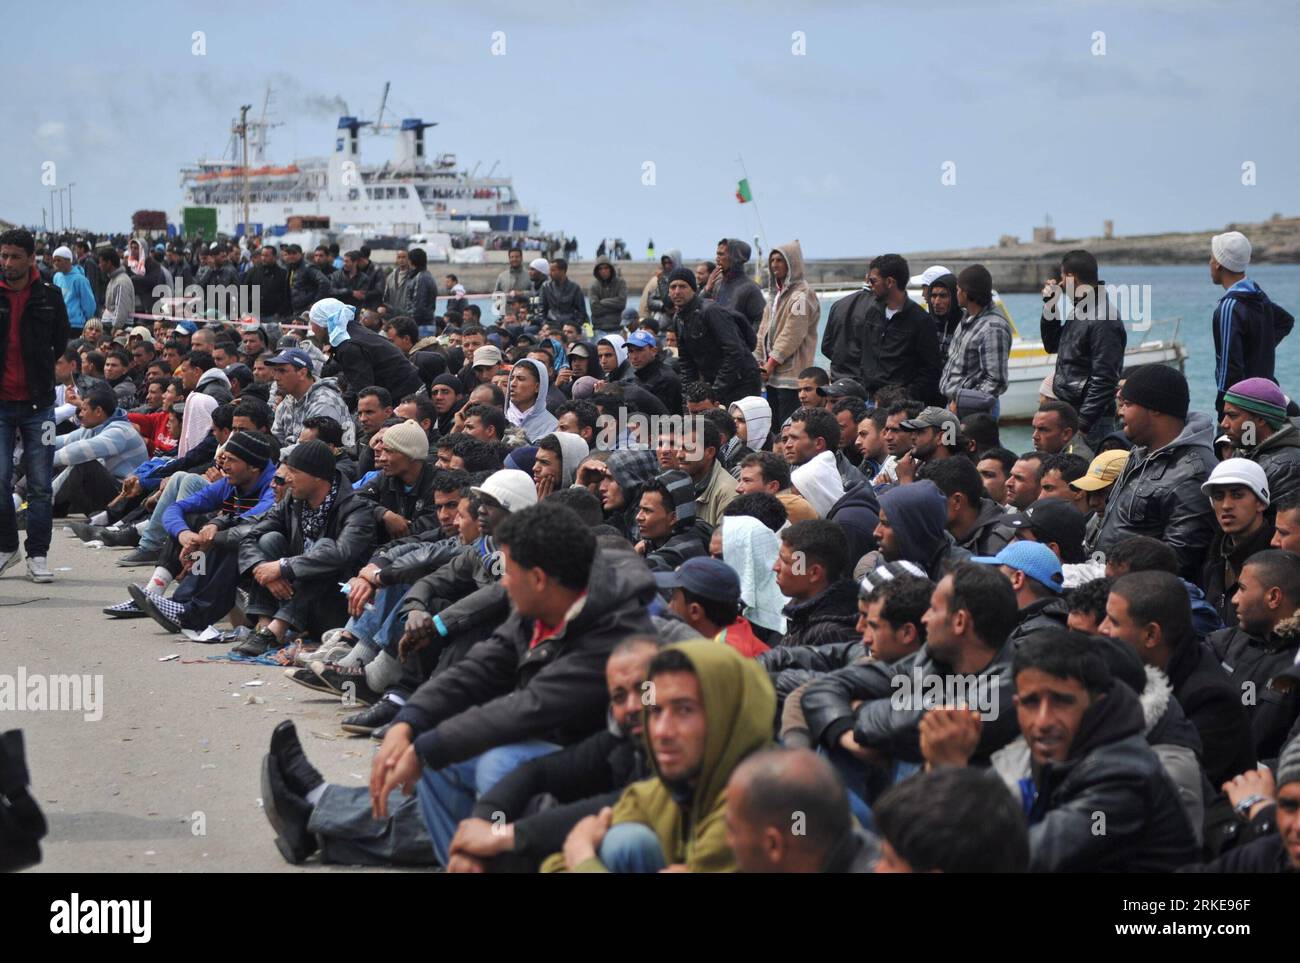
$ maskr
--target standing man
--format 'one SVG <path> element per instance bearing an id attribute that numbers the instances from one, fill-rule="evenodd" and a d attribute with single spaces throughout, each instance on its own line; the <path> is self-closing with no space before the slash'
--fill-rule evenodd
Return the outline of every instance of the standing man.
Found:
<path id="1" fill-rule="evenodd" d="M 35 242 L 31 232 L 15 228 L 0 235 L 0 447 L 0 574 L 18 562 L 18 531 L 13 495 L 14 448 L 21 436 L 28 503 L 26 545 L 28 578 L 39 583 L 54 580 L 46 562 L 52 531 L 52 483 L 54 447 L 44 433 L 54 425 L 54 364 L 65 348 L 71 331 L 63 298 L 57 288 L 42 281 L 34 262 Z"/>
<path id="2" fill-rule="evenodd" d="M 282 322 L 288 319 L 290 311 L 290 300 L 288 275 L 285 269 L 278 264 L 276 257 L 276 249 L 273 245 L 265 244 L 259 250 L 256 263 L 246 275 L 246 283 L 257 307 L 256 313 L 260 321 Z"/>
<path id="3" fill-rule="evenodd" d="M 860 380 L 869 398 L 885 385 L 904 385 L 908 397 L 932 404 L 940 404 L 939 381 L 941 371 L 939 341 L 934 323 L 925 310 L 908 297 L 907 288 L 910 276 L 907 261 L 898 254 L 884 254 L 872 260 L 868 274 L 868 284 L 877 300 L 866 312 L 862 337 Z"/>
<path id="4" fill-rule="evenodd" d="M 81 330 L 84 326 L 85 321 L 95 315 L 96 305 L 94 293 L 82 269 L 74 264 L 72 251 L 66 245 L 55 249 L 52 256 L 55 272 L 53 282 L 62 294 L 69 323 L 70 329 Z"/>
<path id="5" fill-rule="evenodd" d="M 1226 290 L 1213 314 L 1213 328 L 1216 356 L 1216 410 L 1222 415 L 1225 391 L 1240 380 L 1259 377 L 1274 381 L 1275 348 L 1293 329 L 1295 319 L 1288 311 L 1272 303 L 1256 282 L 1244 275 L 1253 250 L 1243 233 L 1232 231 L 1214 236 L 1211 242 L 1210 275 L 1213 282 Z"/>
<path id="6" fill-rule="evenodd" d="M 575 321 L 584 327 L 589 321 L 586 300 L 580 285 L 568 278 L 567 274 L 568 262 L 563 258 L 557 258 L 548 263 L 549 278 L 541 287 L 540 293 L 545 321 L 561 325 L 566 322 Z"/>
<path id="7" fill-rule="evenodd" d="M 959 391 L 970 390 L 992 398 L 991 413 L 995 419 L 1000 413 L 1000 395 L 1006 391 L 1008 384 L 1008 362 L 1012 339 L 1010 323 L 993 303 L 992 277 L 983 264 L 966 267 L 956 280 L 957 301 L 964 312 L 953 334 L 941 379 L 941 390 L 955 412 Z"/>
<path id="8" fill-rule="evenodd" d="M 752 352 L 753 344 L 740 329 L 748 324 L 742 315 L 717 303 L 708 302 L 698 293 L 695 275 L 689 268 L 678 267 L 669 274 L 668 295 L 673 309 L 672 320 L 677 336 L 681 378 L 684 383 L 703 381 L 709 384 L 717 402 L 728 405 L 744 397 L 761 395 L 761 386 L 757 362 Z"/>
<path id="9" fill-rule="evenodd" d="M 1103 283 L 1099 279 L 1096 257 L 1084 250 L 1072 250 L 1062 258 L 1058 279 L 1049 279 L 1043 290 L 1044 306 L 1040 322 L 1040 331 L 1045 351 L 1058 354 L 1052 384 L 1056 399 L 1070 403 L 1079 414 L 1081 431 L 1092 450 L 1096 451 L 1102 439 L 1115 429 L 1116 393 L 1128 338 L 1122 320 L 1110 302 Z M 1061 297 L 1066 291 L 1072 300 L 1067 305 Z"/>
<path id="10" fill-rule="evenodd" d="M 397 250 L 395 258 L 395 267 L 385 280 L 383 303 L 380 311 L 387 316 L 397 316 L 402 314 L 405 295 L 405 288 L 411 275 L 411 270 L 409 256 L 405 250 Z"/>
<path id="11" fill-rule="evenodd" d="M 519 294 L 526 294 L 531 290 L 531 286 L 528 273 L 523 266 L 523 253 L 521 248 L 515 247 L 508 252 L 509 267 L 499 273 L 493 288 L 494 293 L 504 293 L 509 297 L 513 297 Z"/>
<path id="12" fill-rule="evenodd" d="M 750 245 L 741 240 L 733 238 L 718 241 L 716 257 L 717 265 L 711 274 L 701 296 L 740 313 L 747 320 L 754 335 L 750 340 L 755 340 L 766 306 L 761 288 L 746 274 L 745 267 L 752 253 Z"/>
<path id="13" fill-rule="evenodd" d="M 598 257 L 593 270 L 593 281 L 588 289 L 592 326 L 598 332 L 605 333 L 618 332 L 622 329 L 622 312 L 627 305 L 628 291 L 626 280 L 619 276 L 613 264 L 605 257 Z"/>

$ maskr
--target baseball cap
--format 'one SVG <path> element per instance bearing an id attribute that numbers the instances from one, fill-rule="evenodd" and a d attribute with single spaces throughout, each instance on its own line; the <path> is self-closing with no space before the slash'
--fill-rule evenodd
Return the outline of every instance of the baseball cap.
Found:
<path id="1" fill-rule="evenodd" d="M 574 356 L 586 358 L 590 358 L 591 352 L 587 345 L 581 343 L 577 343 L 567 349 L 568 356 Z"/>
<path id="2" fill-rule="evenodd" d="M 959 430 L 960 424 L 955 414 L 944 408 L 933 406 L 928 406 L 921 411 L 915 419 L 909 419 L 900 423 L 901 428 L 908 431 L 917 431 L 927 428 L 941 428 L 951 425 L 955 431 Z"/>
<path id="3" fill-rule="evenodd" d="M 282 351 L 266 361 L 267 365 L 292 365 L 301 369 L 312 370 L 312 359 L 304 350 L 294 347 Z"/>
<path id="4" fill-rule="evenodd" d="M 1016 530 L 1025 529 L 1031 531 L 1041 543 L 1055 542 L 1060 549 L 1064 562 L 1076 564 L 1084 560 L 1083 542 L 1086 534 L 1086 518 L 1082 513 L 1061 498 L 1045 498 L 1036 501 L 1023 511 L 1008 516 L 1006 523 Z"/>
<path id="5" fill-rule="evenodd" d="M 647 331 L 637 331 L 628 337 L 626 343 L 626 347 L 648 348 L 656 346 L 657 340 L 654 335 Z"/>
<path id="6" fill-rule="evenodd" d="M 1123 470 L 1129 456 L 1128 451 L 1118 449 L 1102 452 L 1094 457 L 1085 475 L 1069 483 L 1072 488 L 1088 492 L 1101 490 L 1113 484 Z"/>
<path id="7" fill-rule="evenodd" d="M 485 479 L 482 485 L 470 487 L 473 493 L 489 495 L 508 512 L 513 512 L 537 504 L 537 495 L 534 481 L 530 475 L 518 469 L 501 469 Z"/>
<path id="8" fill-rule="evenodd" d="M 865 400 L 866 396 L 865 390 L 856 380 L 844 378 L 817 388 L 817 394 L 822 397 L 857 397 Z"/>
<path id="9" fill-rule="evenodd" d="M 975 563 L 993 565 L 1003 565 L 1021 572 L 1058 594 L 1063 588 L 1064 578 L 1060 561 L 1048 546 L 1037 542 L 1013 541 L 1006 546 L 995 556 L 976 556 L 969 560 Z"/>
<path id="10" fill-rule="evenodd" d="M 475 350 L 473 357 L 472 367 L 489 366 L 496 366 L 501 364 L 502 360 L 502 355 L 500 349 L 493 345 L 485 345 Z"/>
<path id="11" fill-rule="evenodd" d="M 147 341 L 152 343 L 154 340 L 152 333 L 146 326 L 139 325 L 130 329 L 128 336 L 133 337 L 137 336 Z"/>
<path id="12" fill-rule="evenodd" d="M 181 333 L 187 335 L 192 335 L 197 329 L 197 325 L 194 321 L 187 319 L 179 321 L 176 325 L 176 330 Z"/>
<path id="13" fill-rule="evenodd" d="M 926 268 L 920 275 L 912 276 L 909 280 L 909 286 L 914 287 L 931 285 L 938 278 L 946 274 L 954 273 L 945 267 L 937 265 Z"/>
<path id="14" fill-rule="evenodd" d="M 721 560 L 703 557 L 695 557 L 688 560 L 672 572 L 655 573 L 657 586 L 662 589 L 681 589 L 706 599 L 725 602 L 739 600 L 741 593 L 740 580 L 735 570 Z"/>
<path id="15" fill-rule="evenodd" d="M 1247 487 L 1267 506 L 1270 502 L 1270 490 L 1266 474 L 1259 464 L 1249 459 L 1237 457 L 1227 459 L 1217 464 L 1201 487 L 1203 494 L 1210 495 L 1212 487 L 1238 485 Z"/>

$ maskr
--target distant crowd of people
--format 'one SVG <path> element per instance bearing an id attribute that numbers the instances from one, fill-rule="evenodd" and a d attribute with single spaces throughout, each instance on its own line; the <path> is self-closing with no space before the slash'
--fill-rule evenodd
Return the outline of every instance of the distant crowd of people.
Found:
<path id="1" fill-rule="evenodd" d="M 440 867 L 452 872 L 1294 871 L 1300 863 L 1300 414 L 1274 376 L 1274 349 L 1294 323 L 1246 274 L 1250 243 L 1235 232 L 1213 239 L 1210 276 L 1226 290 L 1213 319 L 1217 351 L 1215 415 L 1195 409 L 1186 377 L 1173 366 L 1125 366 L 1126 332 L 1088 251 L 1070 251 L 1044 292 L 1040 334 L 1056 365 L 1040 387 L 1030 452 L 1003 448 L 998 424 L 1014 332 L 983 265 L 918 274 L 896 253 L 871 260 L 863 289 L 835 302 L 824 319 L 797 240 L 771 250 L 765 289 L 748 276 L 749 244 L 723 238 L 710 261 L 690 266 L 670 250 L 634 304 L 615 264 L 601 257 L 585 290 L 562 258 L 525 260 L 517 248 L 494 286 L 503 317 L 487 320 L 450 275 L 443 310 L 423 250 L 404 251 L 385 277 L 367 253 L 261 246 L 242 271 L 229 245 L 201 251 L 199 269 L 178 249 L 59 247 L 44 277 L 27 231 L 0 234 L 0 573 L 26 559 L 29 578 L 45 583 L 55 517 L 75 539 L 124 549 L 115 564 L 139 572 L 105 613 L 227 648 L 230 660 L 282 665 L 292 682 L 349 704 L 342 730 L 379 740 L 368 787 L 330 785 L 310 762 L 291 721 L 275 726 L 261 769 L 261 798 L 286 860 Z M 186 282 L 258 286 L 260 316 L 174 317 L 148 301 L 162 272 Z"/>

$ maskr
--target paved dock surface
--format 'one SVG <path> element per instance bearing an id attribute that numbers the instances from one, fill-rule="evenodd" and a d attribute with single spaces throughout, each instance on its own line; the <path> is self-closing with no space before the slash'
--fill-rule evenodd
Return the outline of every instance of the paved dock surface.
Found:
<path id="1" fill-rule="evenodd" d="M 43 586 L 28 582 L 22 562 L 0 577 L 0 676 L 68 675 L 102 677 L 101 718 L 91 722 L 96 710 L 0 710 L 0 730 L 24 729 L 34 794 L 50 824 L 42 864 L 31 871 L 256 872 L 292 870 L 273 845 L 274 833 L 261 810 L 259 772 L 272 728 L 283 718 L 294 719 L 308 756 L 330 782 L 364 786 L 377 741 L 343 734 L 337 723 L 356 709 L 287 681 L 280 668 L 209 661 L 223 647 L 194 643 L 168 633 L 148 619 L 114 620 L 101 614 L 102 607 L 127 599 L 126 582 L 145 579 L 150 569 L 116 567 L 119 550 L 90 548 L 65 534 L 57 519 L 49 562 L 57 581 Z M 310 863 L 311 872 L 337 871 Z"/>

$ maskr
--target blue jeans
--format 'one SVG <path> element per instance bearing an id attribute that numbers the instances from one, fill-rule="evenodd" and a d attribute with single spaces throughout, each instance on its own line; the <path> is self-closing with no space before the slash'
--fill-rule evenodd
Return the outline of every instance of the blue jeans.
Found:
<path id="1" fill-rule="evenodd" d="M 557 751 L 561 747 L 549 742 L 534 740 L 497 747 L 471 759 L 436 770 L 425 768 L 416 787 L 422 814 L 433 843 L 435 853 L 440 864 L 445 867 L 449 858 L 449 848 L 459 823 L 470 816 L 478 796 L 490 789 L 505 776 L 526 761 Z"/>
<path id="2" fill-rule="evenodd" d="M 13 503 L 14 457 L 17 442 L 21 437 L 23 470 L 25 475 L 27 498 L 26 557 L 47 557 L 50 545 L 53 519 L 52 487 L 54 447 L 49 441 L 54 435 L 54 413 L 52 407 L 34 408 L 30 404 L 0 401 L 0 500 L 0 552 L 17 551 L 19 543 L 16 514 Z"/>
<path id="3" fill-rule="evenodd" d="M 141 535 L 139 548 L 143 550 L 158 551 L 166 544 L 168 534 L 162 522 L 163 514 L 170 505 L 199 491 L 209 483 L 202 475 L 183 472 L 178 472 L 163 483 L 161 494 L 145 530 Z"/>
<path id="4" fill-rule="evenodd" d="M 409 587 L 405 584 L 380 588 L 373 597 L 371 609 L 349 620 L 345 628 L 360 641 L 369 643 L 377 648 L 387 648 L 393 624 L 395 624 L 401 601 Z M 396 638 L 400 639 L 400 632 Z"/>
<path id="5" fill-rule="evenodd" d="M 598 858 L 611 873 L 655 873 L 667 867 L 661 843 L 656 833 L 647 824 L 636 822 L 627 822 L 612 826 L 603 839 L 598 850 Z"/>

